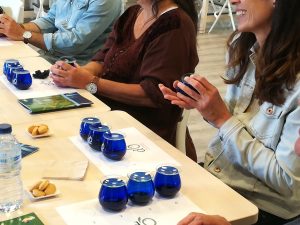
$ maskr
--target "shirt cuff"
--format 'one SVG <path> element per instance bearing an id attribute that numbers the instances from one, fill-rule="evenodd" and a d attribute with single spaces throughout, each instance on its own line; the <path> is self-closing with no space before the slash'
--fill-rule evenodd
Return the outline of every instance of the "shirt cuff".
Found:
<path id="1" fill-rule="evenodd" d="M 225 122 L 219 129 L 219 133 L 218 134 L 222 142 L 226 142 L 232 133 L 238 129 L 244 126 L 243 123 L 234 116 L 233 116 Z"/>

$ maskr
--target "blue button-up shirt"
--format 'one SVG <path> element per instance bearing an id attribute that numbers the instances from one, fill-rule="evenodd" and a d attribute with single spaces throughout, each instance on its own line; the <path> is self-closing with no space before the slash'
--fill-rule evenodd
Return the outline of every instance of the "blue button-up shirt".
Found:
<path id="1" fill-rule="evenodd" d="M 79 64 L 83 64 L 89 61 L 94 54 L 101 48 L 112 29 L 113 24 L 121 12 L 121 0 L 57 0 L 51 7 L 47 15 L 33 21 L 41 30 L 47 50 L 45 53 L 45 58 L 52 62 L 56 61 L 60 56 L 74 56 Z"/>

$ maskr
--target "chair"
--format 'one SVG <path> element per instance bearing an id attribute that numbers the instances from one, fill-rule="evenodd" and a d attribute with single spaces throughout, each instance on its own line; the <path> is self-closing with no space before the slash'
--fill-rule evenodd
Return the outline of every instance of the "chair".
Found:
<path id="1" fill-rule="evenodd" d="M 127 0 L 122 0 L 122 8 L 121 13 L 123 13 L 125 11 L 127 3 Z"/>
<path id="2" fill-rule="evenodd" d="M 19 0 L 0 0 L 0 5 L 3 9 L 6 14 L 10 16 L 18 23 L 23 23 L 24 21 L 24 6 L 23 1 Z"/>
<path id="3" fill-rule="evenodd" d="M 186 144 L 185 142 L 186 138 L 186 134 L 187 124 L 190 112 L 190 110 L 185 110 L 184 108 L 181 118 L 181 122 L 180 120 L 177 124 L 176 135 L 176 148 L 180 150 L 180 151 L 186 155 Z"/>
<path id="4" fill-rule="evenodd" d="M 34 10 L 36 14 L 36 19 L 38 19 L 39 18 L 47 15 L 47 11 L 48 11 L 50 7 L 49 5 L 49 1 L 45 0 L 46 1 L 42 0 L 38 0 L 38 2 L 36 3 L 32 3 L 33 7 L 34 5 Z"/>
<path id="5" fill-rule="evenodd" d="M 212 7 L 214 11 L 215 20 L 208 32 L 209 33 L 211 32 L 218 21 L 221 15 L 224 14 L 229 14 L 230 17 L 233 30 L 236 30 L 235 25 L 233 17 L 233 14 L 231 6 L 230 0 L 227 0 L 223 3 L 219 0 L 219 2 L 217 1 L 211 0 Z M 221 7 L 220 11 L 217 6 Z M 225 9 L 229 10 L 228 11 L 227 13 Z"/>

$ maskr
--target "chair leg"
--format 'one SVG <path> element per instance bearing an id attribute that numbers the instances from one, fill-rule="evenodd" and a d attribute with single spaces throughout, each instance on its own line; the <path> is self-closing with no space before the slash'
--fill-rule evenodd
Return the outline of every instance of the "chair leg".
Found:
<path id="1" fill-rule="evenodd" d="M 200 24 L 199 33 L 205 33 L 206 28 L 206 24 L 207 16 L 208 8 L 209 0 L 203 0 L 202 3 L 202 5 L 199 16 L 200 16 Z"/>
<path id="2" fill-rule="evenodd" d="M 232 10 L 231 5 L 229 0 L 226 0 L 226 1 L 222 7 L 218 14 L 216 14 L 216 18 L 214 22 L 208 32 L 209 33 L 211 32 L 218 21 L 224 10 L 226 6 L 228 7 L 228 11 L 230 12 L 228 12 L 230 17 L 233 30 L 237 29 L 235 28 L 235 24 L 234 22 Z"/>
<path id="3" fill-rule="evenodd" d="M 216 14 L 216 18 L 214 22 L 208 32 L 209 33 L 210 33 L 218 21 L 223 12 L 225 8 L 228 3 L 229 0 L 226 0 L 226 1 L 222 7 L 218 14 Z"/>
<path id="4" fill-rule="evenodd" d="M 233 16 L 231 5 L 230 1 L 228 1 L 228 5 L 229 15 L 231 20 L 233 31 L 237 30 L 236 29 L 234 21 Z"/>

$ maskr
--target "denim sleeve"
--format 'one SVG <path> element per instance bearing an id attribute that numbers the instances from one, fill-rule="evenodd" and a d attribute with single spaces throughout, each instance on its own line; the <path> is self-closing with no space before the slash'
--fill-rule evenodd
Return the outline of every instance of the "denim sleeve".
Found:
<path id="1" fill-rule="evenodd" d="M 42 17 L 39 18 L 33 21 L 32 22 L 36 24 L 40 29 L 42 33 L 53 33 L 58 30 L 57 29 L 55 25 L 56 11 L 57 5 L 55 1 L 51 7 L 46 16 Z"/>
<path id="2" fill-rule="evenodd" d="M 89 46 L 101 35 L 106 31 L 120 14 L 121 10 L 121 0 L 89 0 L 88 3 L 88 7 L 86 11 L 82 13 L 74 26 L 63 26 L 55 32 L 53 34 L 47 25 L 51 22 L 51 18 L 55 18 L 55 10 L 50 10 L 48 16 L 43 20 L 36 22 L 38 26 L 40 26 L 42 30 L 45 43 L 46 47 L 50 52 L 55 51 L 66 53 L 70 55 L 75 55 L 83 51 Z"/>
<path id="3" fill-rule="evenodd" d="M 295 142 L 298 137 L 298 131 L 300 127 L 300 106 L 297 105 L 300 97 L 300 82 L 298 82 L 292 95 L 287 98 L 284 111 L 282 113 L 284 115 L 278 124 L 278 126 L 274 126 L 275 137 L 271 139 L 271 144 L 274 144 L 274 148 L 267 147 L 254 132 L 250 132 L 240 120 L 235 116 L 233 116 L 227 121 L 223 125 L 219 130 L 219 135 L 224 147 L 224 153 L 229 160 L 235 165 L 239 166 L 247 170 L 271 188 L 284 196 L 300 199 L 300 192 L 298 191 L 300 187 L 300 157 L 297 156 L 294 151 L 294 146 Z M 260 126 L 266 122 L 266 120 L 262 121 Z M 274 118 L 269 119 L 274 121 Z"/>

